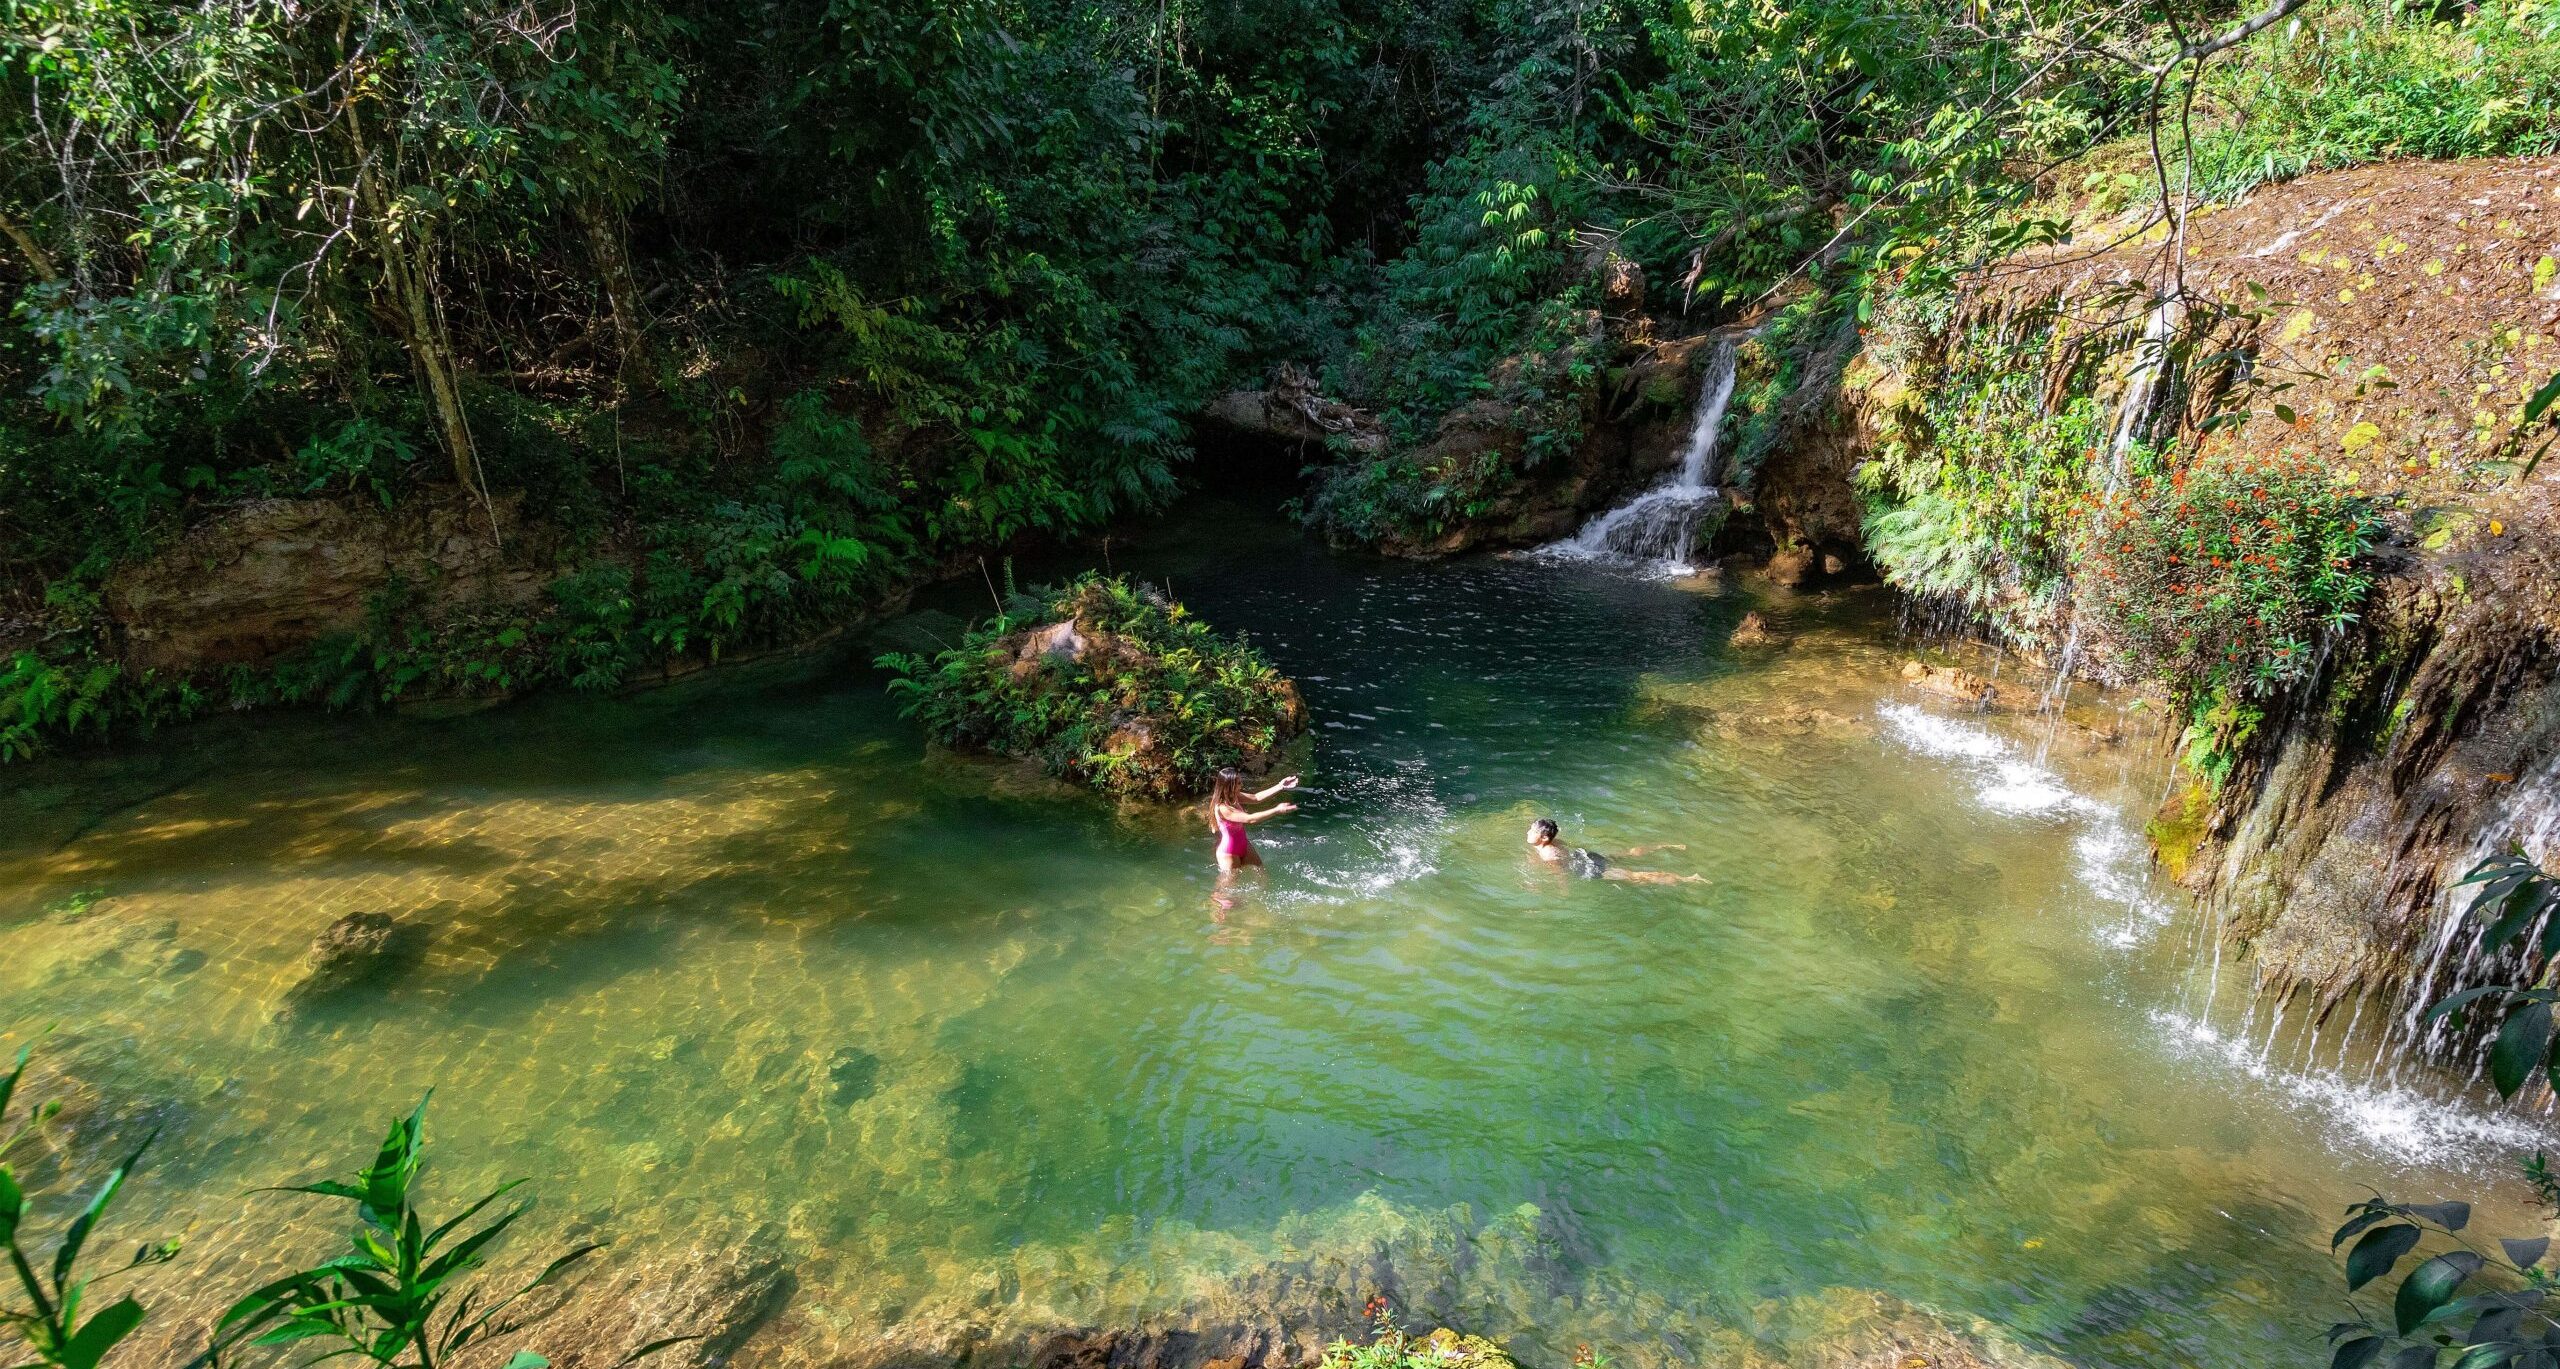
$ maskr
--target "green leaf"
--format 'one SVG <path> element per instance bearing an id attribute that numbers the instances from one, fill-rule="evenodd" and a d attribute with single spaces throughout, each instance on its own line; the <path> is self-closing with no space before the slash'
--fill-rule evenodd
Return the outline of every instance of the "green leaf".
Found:
<path id="1" fill-rule="evenodd" d="M 2341 1343 L 2333 1354 L 2331 1369 L 2365 1369 L 2380 1353 L 2384 1347 L 2383 1338 L 2373 1335 L 2366 1335 Z"/>
<path id="2" fill-rule="evenodd" d="M 2468 1202 L 2452 1201 L 2437 1203 L 2403 1205 L 2400 1210 L 2406 1215 L 2432 1222 L 2449 1231 L 2460 1231 L 2467 1225 L 2471 1215 L 2471 1206 Z"/>
<path id="3" fill-rule="evenodd" d="M 2354 1215 L 2333 1234 L 2331 1248 L 2333 1252 L 2348 1238 L 2397 1215 L 2388 1204 L 2377 1199 L 2349 1207 L 2347 1211 Z"/>
<path id="4" fill-rule="evenodd" d="M 507 1361 L 503 1369 L 548 1369 L 551 1363 L 546 1357 L 528 1350 L 520 1350 Z"/>
<path id="5" fill-rule="evenodd" d="M 2539 1263 L 2547 1253 L 2551 1244 L 2551 1237 L 2524 1238 L 2501 1238 L 2501 1244 L 2508 1260 L 2519 1268 L 2530 1268 Z"/>
<path id="6" fill-rule="evenodd" d="M 2493 995 L 2508 995 L 2516 992 L 2511 986 L 2493 985 L 2463 991 L 2440 1000 L 2427 1010 L 2424 1020 L 2432 1020 L 2455 1012 L 2475 1001 Z"/>
<path id="7" fill-rule="evenodd" d="M 2396 1224 L 2372 1230 L 2359 1241 L 2348 1256 L 2346 1267 L 2347 1290 L 2351 1293 L 2390 1270 L 2398 1261 L 2418 1244 L 2422 1234 L 2420 1228 L 2406 1224 Z"/>
<path id="8" fill-rule="evenodd" d="M 156 1137 L 156 1130 L 143 1140 L 125 1160 L 111 1171 L 87 1206 L 68 1228 L 53 1262 L 52 1279 L 58 1294 L 66 1288 L 80 1253 L 105 1211 L 121 1188 L 126 1178 Z"/>
<path id="9" fill-rule="evenodd" d="M 431 1250 L 440 1244 L 446 1236 L 490 1204 L 527 1181 L 522 1179 L 507 1182 L 471 1204 L 458 1215 L 437 1227 L 424 1241 L 424 1248 Z"/>
<path id="10" fill-rule="evenodd" d="M 0 1165 L 0 1245 L 13 1242 L 25 1209 L 25 1196 L 9 1165 Z"/>
<path id="11" fill-rule="evenodd" d="M 31 1048 L 22 1047 L 15 1058 L 14 1066 L 5 1077 L 0 1077 L 0 1120 L 4 1120 L 10 1102 L 30 1060 Z"/>
<path id="12" fill-rule="evenodd" d="M 134 1330 L 143 1321 L 144 1309 L 133 1297 L 127 1296 L 90 1318 L 60 1350 L 61 1369 L 93 1369 L 111 1349 Z"/>
<path id="13" fill-rule="evenodd" d="M 699 1334 L 667 1338 L 649 1343 L 635 1350 L 616 1363 L 615 1369 L 622 1369 L 627 1366 L 676 1346 L 707 1339 Z"/>
<path id="14" fill-rule="evenodd" d="M 2541 418 L 2556 402 L 2560 402 L 2560 373 L 2555 373 L 2528 401 L 2525 407 L 2523 417 L 2525 423 L 2529 424 Z"/>
<path id="15" fill-rule="evenodd" d="M 2480 1256 L 2469 1251 L 2454 1251 L 2439 1255 L 2421 1264 L 2404 1279 L 2395 1296 L 2393 1306 L 2395 1321 L 2400 1334 L 2407 1335 L 2450 1299 L 2465 1281 L 2480 1269 L 2484 1262 Z"/>
<path id="16" fill-rule="evenodd" d="M 2492 1045 L 2489 1064 L 2492 1082 L 2502 1097 L 2512 1097 L 2532 1077 L 2548 1053 L 2553 1032 L 2553 1008 L 2548 1002 L 2532 1002 L 2509 1014 Z"/>

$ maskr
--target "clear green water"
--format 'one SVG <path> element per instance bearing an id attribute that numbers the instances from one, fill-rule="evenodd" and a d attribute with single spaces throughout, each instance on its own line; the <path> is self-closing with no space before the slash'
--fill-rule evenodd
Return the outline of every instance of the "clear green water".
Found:
<path id="1" fill-rule="evenodd" d="M 863 668 L 728 678 L 620 700 L 554 700 L 450 722 L 287 720 L 166 739 L 144 755 L 9 772 L 0 818 L 0 1042 L 58 1026 L 45 1053 L 169 1127 L 119 1233 L 187 1232 L 192 1250 L 157 1286 L 172 1307 L 234 1291 L 296 1240 L 246 1188 L 351 1167 L 388 1117 L 428 1084 L 440 1192 L 527 1174 L 543 1196 L 529 1244 L 597 1229 L 628 1245 L 766 1240 L 788 1255 L 799 1289 L 755 1359 L 819 1358 L 951 1309 L 1101 1323 L 1151 1314 L 1265 1255 L 1424 1220 L 1478 1224 L 1535 1204 L 1564 1296 L 1453 1309 L 1551 1359 L 1586 1339 L 1640 1362 L 1682 1358 L 1701 1317 L 1754 1326 L 1771 1302 L 1838 1286 L 1888 1291 L 2097 1366 L 2299 1361 L 2328 1319 L 2327 1220 L 2371 1184 L 2410 1196 L 2479 1189 L 2521 1134 L 2282 1069 L 2187 1035 L 2174 1015 L 2198 998 L 2191 928 L 2142 887 L 2132 820 L 2158 779 L 2149 751 L 2011 736 L 1935 712 L 1899 684 L 1890 604 L 1861 593 L 1760 603 L 1794 646 L 1756 655 L 1720 647 L 1749 596 L 1522 560 L 1407 566 L 1328 557 L 1263 522 L 1202 504 L 1117 561 L 1161 576 L 1211 621 L 1246 629 L 1304 683 L 1319 724 L 1302 814 L 1262 830 L 1270 877 L 1221 900 L 1195 819 L 1116 811 L 1000 766 L 930 754 Z M 422 921 L 433 938 L 383 996 L 334 999 L 270 1020 L 313 935 L 338 915 L 369 908 Z M 1686 843 L 1638 863 L 1707 874 L 1703 886 L 1565 882 L 1522 857 L 1520 829 L 1544 813 L 1599 850 Z"/>

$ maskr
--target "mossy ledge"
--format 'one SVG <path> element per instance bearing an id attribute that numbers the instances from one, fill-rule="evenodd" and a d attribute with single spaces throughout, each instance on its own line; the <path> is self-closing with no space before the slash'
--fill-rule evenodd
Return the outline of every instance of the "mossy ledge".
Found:
<path id="1" fill-rule="evenodd" d="M 879 661 L 900 676 L 891 687 L 937 742 L 959 749 L 1037 760 L 1051 773 L 1121 798 L 1175 800 L 1203 794 L 1221 768 L 1263 773 L 1277 761 L 1285 744 L 1306 731 L 1307 712 L 1297 687 L 1243 639 L 1217 633 L 1159 590 L 1121 578 L 1090 574 L 1033 595 L 1016 595 L 999 616 L 973 629 L 957 647 L 932 655 L 890 654 Z"/>

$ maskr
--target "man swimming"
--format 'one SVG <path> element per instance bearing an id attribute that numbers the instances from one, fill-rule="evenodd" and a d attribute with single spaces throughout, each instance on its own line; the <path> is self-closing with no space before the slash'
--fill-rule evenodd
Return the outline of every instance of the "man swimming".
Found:
<path id="1" fill-rule="evenodd" d="M 1529 825 L 1526 841 L 1531 853 L 1542 861 L 1557 865 L 1578 877 L 1656 884 L 1705 883 L 1704 876 L 1637 869 L 1622 866 L 1587 848 L 1565 848 L 1559 842 L 1559 826 L 1552 818 L 1539 818 Z M 1649 848 L 1630 848 L 1630 855 L 1643 855 L 1647 849 L 1687 849 L 1677 844 Z"/>

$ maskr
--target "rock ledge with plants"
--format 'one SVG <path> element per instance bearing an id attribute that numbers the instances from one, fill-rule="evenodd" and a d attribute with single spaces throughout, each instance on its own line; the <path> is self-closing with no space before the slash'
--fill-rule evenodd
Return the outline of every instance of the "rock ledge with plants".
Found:
<path id="1" fill-rule="evenodd" d="M 1306 710 L 1297 688 L 1245 641 L 1217 633 L 1154 587 L 1090 573 L 1058 588 L 1013 597 L 999 616 L 977 627 L 957 647 L 932 655 L 890 654 L 879 662 L 901 676 L 890 685 L 936 741 L 957 749 L 1036 759 L 1051 773 L 1123 798 L 1172 800 L 1204 793 L 1219 769 L 1233 767 L 1256 773 L 1270 769 L 1287 743 L 1306 729 Z"/>

